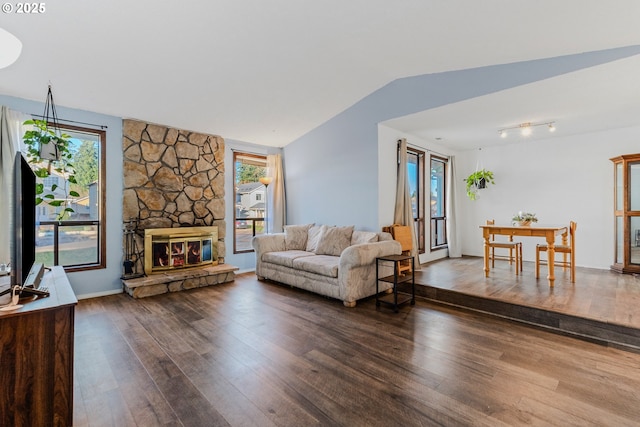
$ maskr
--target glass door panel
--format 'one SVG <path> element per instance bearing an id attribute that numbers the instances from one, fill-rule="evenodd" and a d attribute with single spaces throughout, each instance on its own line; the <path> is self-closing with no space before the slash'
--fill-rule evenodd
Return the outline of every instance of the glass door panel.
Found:
<path id="1" fill-rule="evenodd" d="M 616 237 L 616 263 L 622 264 L 624 261 L 624 236 L 623 217 L 616 217 L 616 231 L 615 229 Z"/>
<path id="2" fill-rule="evenodd" d="M 630 184 L 628 189 L 630 201 L 630 211 L 640 211 L 640 162 L 629 163 L 629 176 Z"/>
<path id="3" fill-rule="evenodd" d="M 623 177 L 623 166 L 621 162 L 616 165 L 615 181 L 616 179 L 616 205 L 615 210 L 619 211 L 623 210 L 623 194 L 624 196 L 623 186 L 624 182 Z"/>
<path id="4" fill-rule="evenodd" d="M 630 246 L 630 262 L 633 264 L 640 264 L 640 217 L 635 216 L 630 218 L 630 234 L 629 238 Z"/>

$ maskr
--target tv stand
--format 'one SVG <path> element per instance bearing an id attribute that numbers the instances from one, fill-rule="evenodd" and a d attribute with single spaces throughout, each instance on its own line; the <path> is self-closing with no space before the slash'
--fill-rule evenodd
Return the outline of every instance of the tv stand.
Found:
<path id="1" fill-rule="evenodd" d="M 42 278 L 42 284 L 47 287 L 50 293 L 50 298 L 39 298 L 26 302 L 21 308 L 11 311 L 0 312 L 0 353 L 2 357 L 2 369 L 0 369 L 0 382 L 3 392 L 0 401 L 0 425 L 5 426 L 21 425 L 44 426 L 71 426 L 73 422 L 73 373 L 74 339 L 74 313 L 77 300 L 62 267 L 55 267 Z"/>

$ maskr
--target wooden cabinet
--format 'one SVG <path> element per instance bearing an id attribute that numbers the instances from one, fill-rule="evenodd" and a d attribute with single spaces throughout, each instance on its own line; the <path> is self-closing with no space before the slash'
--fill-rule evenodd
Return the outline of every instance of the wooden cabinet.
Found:
<path id="1" fill-rule="evenodd" d="M 640 154 L 628 154 L 609 159 L 614 163 L 614 210 L 615 222 L 614 226 L 615 246 L 615 256 L 614 263 L 611 267 L 612 270 L 623 273 L 640 273 Z"/>
<path id="2" fill-rule="evenodd" d="M 50 289 L 50 297 L 22 300 L 23 307 L 14 311 L 0 313 L 0 426 L 71 426 L 73 421 L 73 380 L 74 312 L 77 301 L 62 267 L 54 267 L 52 271 L 45 273 L 42 284 Z"/>

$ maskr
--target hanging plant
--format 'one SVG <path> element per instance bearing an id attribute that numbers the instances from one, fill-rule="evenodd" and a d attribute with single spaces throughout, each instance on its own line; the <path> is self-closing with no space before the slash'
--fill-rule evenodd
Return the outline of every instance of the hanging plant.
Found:
<path id="1" fill-rule="evenodd" d="M 477 191 L 486 187 L 487 184 L 495 184 L 494 179 L 493 172 L 482 169 L 476 171 L 468 176 L 465 180 L 466 184 L 466 189 L 467 195 L 470 200 L 476 200 L 477 196 Z"/>
<path id="2" fill-rule="evenodd" d="M 58 132 L 51 128 L 45 120 L 28 120 L 23 123 L 34 128 L 25 132 L 23 139 L 27 147 L 27 158 L 33 169 L 36 176 L 43 180 L 55 173 L 63 179 L 63 188 L 54 183 L 49 189 L 41 182 L 36 183 L 36 205 L 44 203 L 56 208 L 63 207 L 58 216 L 57 220 L 63 220 L 75 211 L 70 206 L 69 197 L 80 197 L 79 193 L 70 189 L 70 184 L 76 184 L 75 171 L 72 161 L 73 155 L 70 149 L 70 135 Z M 56 192 L 60 187 L 65 195 L 63 199 L 56 199 Z M 54 156 L 48 155 L 55 152 Z"/>
<path id="3" fill-rule="evenodd" d="M 62 178 L 63 184 L 62 190 L 64 194 L 63 200 L 56 199 L 56 191 L 61 187 L 54 183 L 50 188 L 45 188 L 44 183 L 39 181 L 36 185 L 36 205 L 44 203 L 56 208 L 62 207 L 56 219 L 61 220 L 69 217 L 74 211 L 70 206 L 70 197 L 80 197 L 79 193 L 70 189 L 70 184 L 77 184 L 74 167 L 72 163 L 73 157 L 71 150 L 71 136 L 60 131 L 51 88 L 49 84 L 43 120 L 28 120 L 23 123 L 32 127 L 24 133 L 23 140 L 27 147 L 27 158 L 36 176 L 42 180 L 54 174 Z"/>

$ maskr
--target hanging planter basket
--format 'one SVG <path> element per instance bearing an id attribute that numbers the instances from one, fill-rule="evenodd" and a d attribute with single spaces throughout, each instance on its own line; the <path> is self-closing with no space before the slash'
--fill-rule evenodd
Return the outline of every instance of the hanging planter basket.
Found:
<path id="1" fill-rule="evenodd" d="M 27 158 L 35 174 L 39 179 L 43 180 L 54 174 L 57 177 L 62 178 L 62 185 L 54 184 L 45 188 L 45 184 L 40 180 L 36 186 L 36 205 L 44 203 L 58 210 L 58 220 L 68 219 L 70 215 L 75 212 L 71 205 L 71 198 L 77 198 L 81 195 L 71 188 L 71 184 L 77 184 L 73 162 L 73 154 L 71 150 L 71 137 L 61 131 L 59 124 L 52 93 L 51 85 L 49 84 L 44 113 L 41 120 L 34 119 L 25 121 L 23 125 L 28 125 L 32 128 L 23 134 L 23 140 L 27 148 Z"/>
<path id="2" fill-rule="evenodd" d="M 495 184 L 494 179 L 493 172 L 482 169 L 476 171 L 470 175 L 465 179 L 467 195 L 470 200 L 476 200 L 477 196 L 477 191 L 480 189 L 484 189 L 489 184 Z"/>

